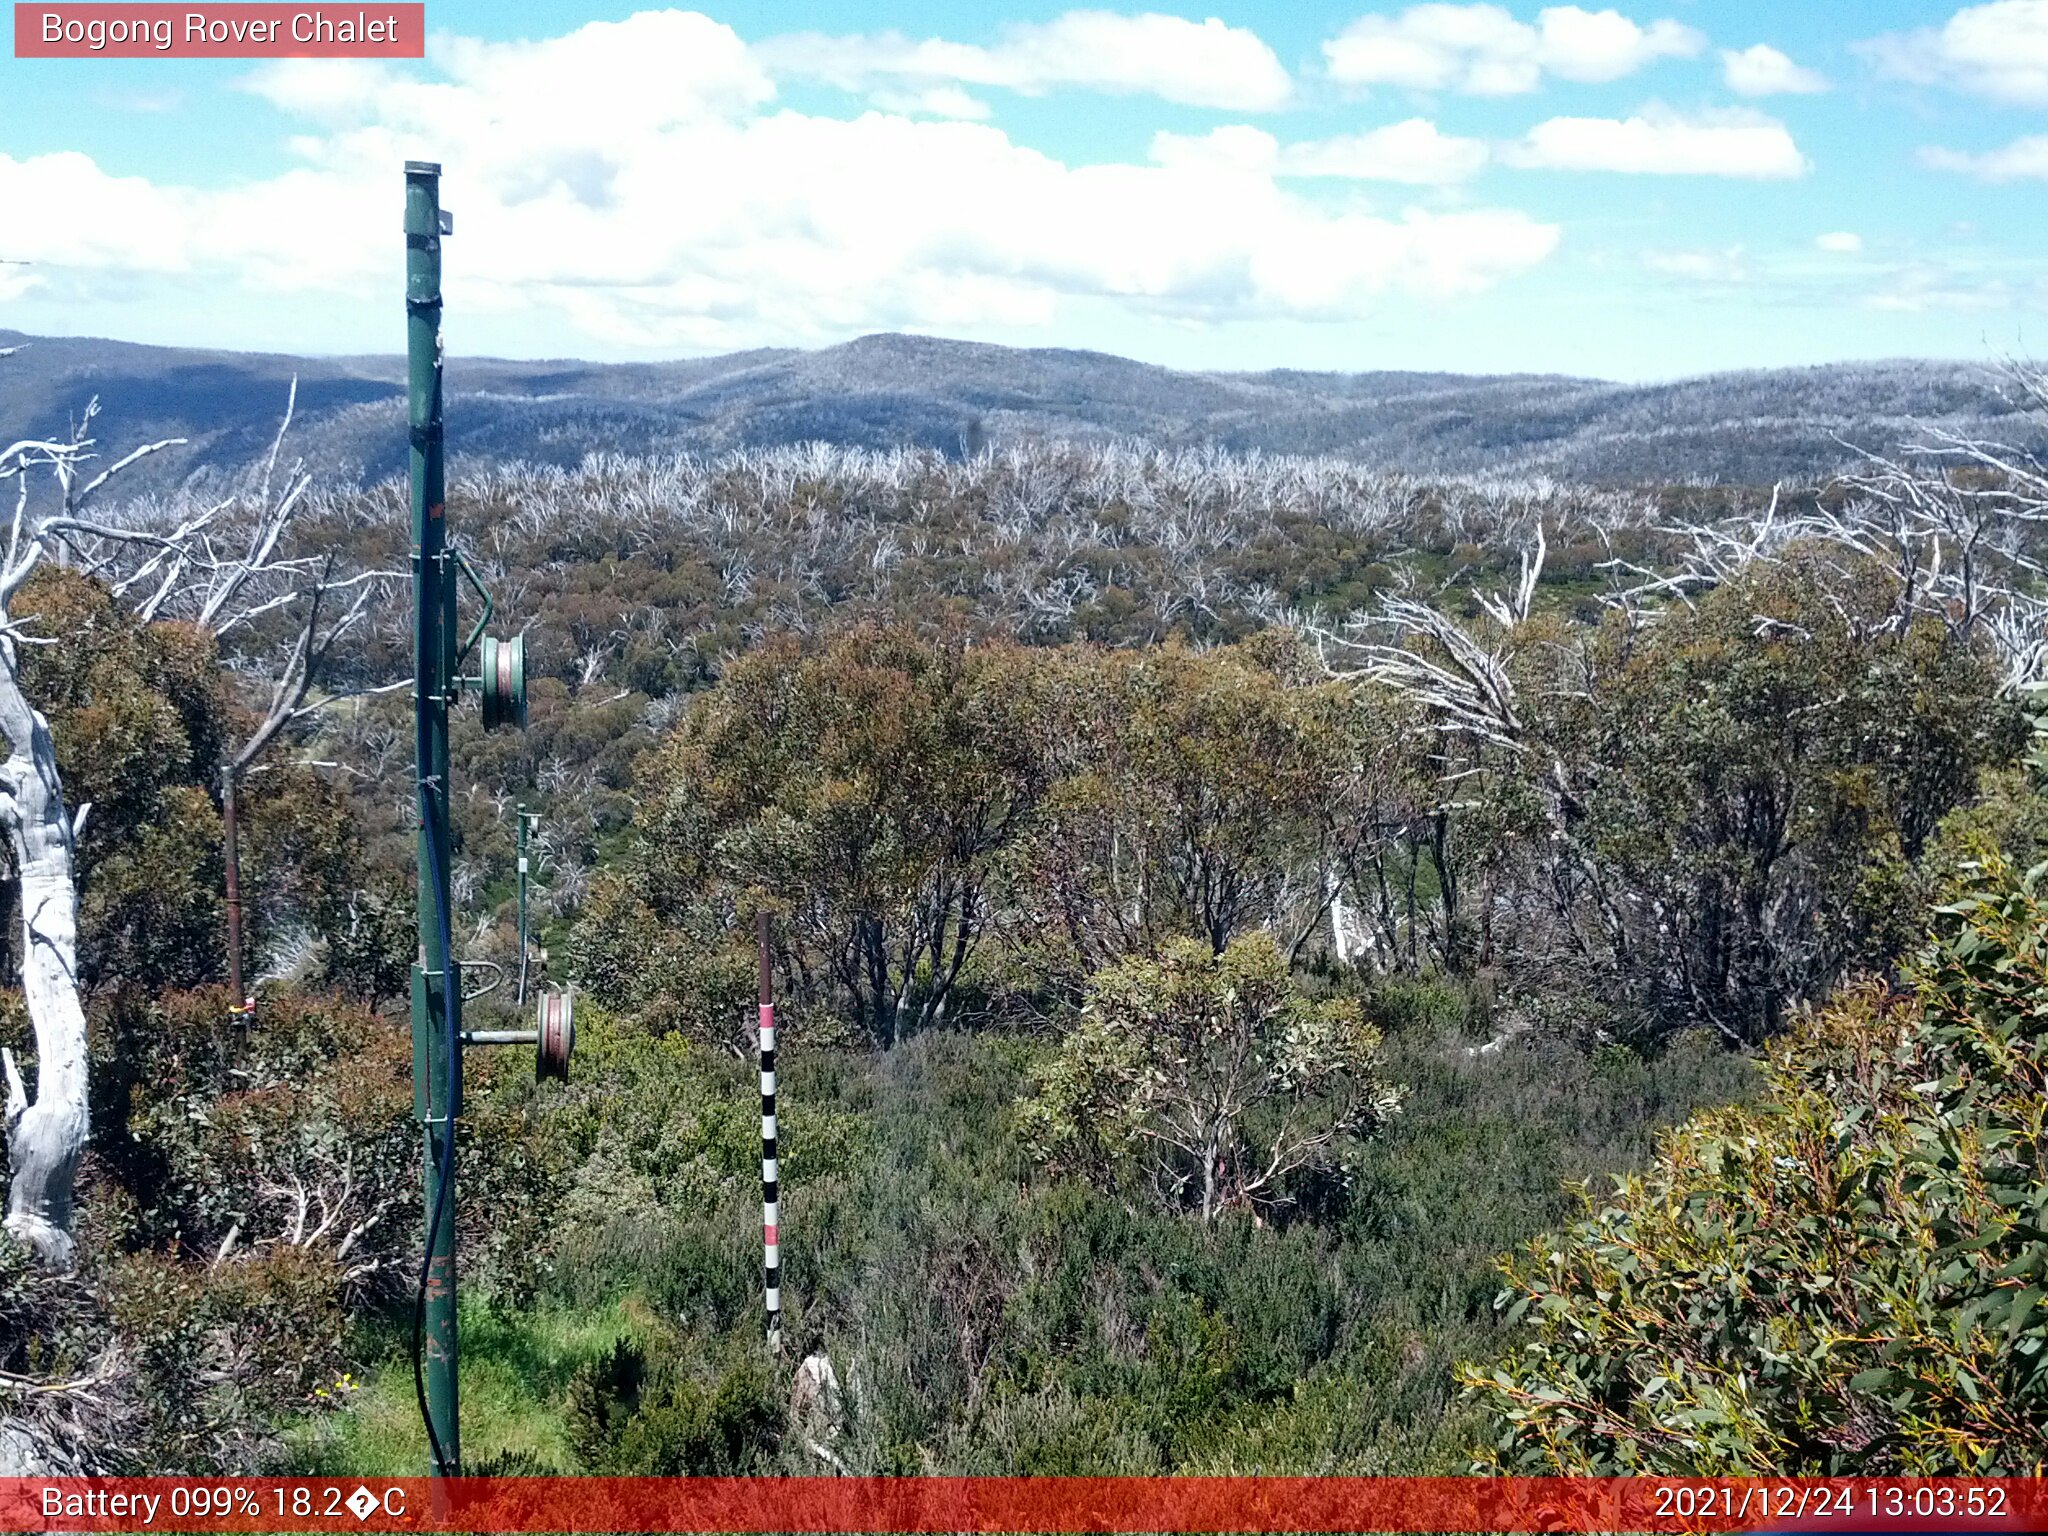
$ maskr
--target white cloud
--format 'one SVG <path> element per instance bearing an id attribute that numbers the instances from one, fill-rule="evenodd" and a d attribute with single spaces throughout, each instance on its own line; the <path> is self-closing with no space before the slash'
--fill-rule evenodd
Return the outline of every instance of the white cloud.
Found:
<path id="1" fill-rule="evenodd" d="M 1502 150 L 1505 162 L 1526 168 L 1647 174 L 1708 175 L 1750 179 L 1781 179 L 1802 176 L 1810 167 L 1783 123 L 1746 109 L 1725 109 L 1687 117 L 1654 106 L 1628 119 L 1554 117 L 1536 125 L 1520 140 Z"/>
<path id="2" fill-rule="evenodd" d="M 1328 178 L 1383 181 L 1416 185 L 1441 185 L 1465 180 L 1485 167 L 1491 152 L 1482 140 L 1444 134 L 1428 119 L 1415 118 L 1368 131 L 1283 146 L 1270 133 L 1244 125 L 1229 125 L 1198 136 L 1161 132 L 1152 138 L 1151 159 L 1164 166 L 1202 165 L 1294 178 Z"/>
<path id="3" fill-rule="evenodd" d="M 2023 179 L 2048 179 L 2048 135 L 2034 135 L 2020 138 L 1996 150 L 1974 154 L 1933 147 L 1921 149 L 1919 157 L 1922 163 L 1936 169 L 1960 172 L 1988 182 L 2004 182 Z"/>
<path id="4" fill-rule="evenodd" d="M 757 51 L 777 75 L 815 79 L 857 91 L 890 79 L 1010 89 L 1034 95 L 1063 87 L 1126 94 L 1148 94 L 1183 104 L 1237 111 L 1269 110 L 1285 105 L 1292 95 L 1292 80 L 1270 47 L 1252 31 L 1211 18 L 1201 22 L 1155 13 L 1127 16 L 1099 10 L 1075 10 L 1043 23 L 1009 25 L 992 47 L 936 39 L 914 40 L 896 32 L 846 37 L 804 32 L 766 40 Z"/>
<path id="5" fill-rule="evenodd" d="M 1932 310 L 1979 311 L 2009 308 L 2013 297 L 2006 283 L 1996 279 L 1974 281 L 1934 265 L 1922 264 L 1898 274 L 1889 284 L 1869 295 L 1865 301 L 1870 308 L 1895 312 L 1920 312 Z"/>
<path id="6" fill-rule="evenodd" d="M 1732 91 L 1748 96 L 1783 94 L 1812 94 L 1827 91 L 1829 82 L 1816 71 L 1797 64 L 1783 52 L 1768 45 L 1760 44 L 1742 50 L 1721 50 L 1724 82 Z"/>
<path id="7" fill-rule="evenodd" d="M 1699 31 L 1667 18 L 1641 26 L 1611 9 L 1593 12 L 1574 6 L 1547 8 L 1538 15 L 1539 61 L 1546 72 L 1576 82 L 1607 82 L 1633 73 L 1660 58 L 1695 56 L 1706 43 Z"/>
<path id="8" fill-rule="evenodd" d="M 1071 165 L 1014 141 L 992 124 L 871 111 L 843 119 L 778 108 L 761 62 L 729 29 L 702 17 L 667 13 L 589 26 L 560 39 L 513 45 L 448 42 L 416 73 L 351 61 L 286 60 L 262 67 L 247 84 L 299 123 L 288 143 L 300 166 L 270 180 L 207 189 L 113 176 L 79 153 L 0 160 L 0 204 L 40 210 L 9 232 L 9 254 L 88 301 L 155 273 L 255 292 L 313 292 L 369 307 L 388 294 L 397 251 L 391 216 L 398 164 L 408 158 L 440 159 L 457 233 L 448 246 L 446 283 L 457 315 L 491 311 L 569 325 L 601 349 L 692 348 L 831 339 L 859 329 L 1044 325 L 1069 298 L 1103 299 L 1127 311 L 1190 318 L 1356 318 L 1399 298 L 1475 293 L 1545 261 L 1558 245 L 1559 229 L 1513 209 L 1369 212 L 1300 195 L 1285 182 L 1288 152 L 1250 127 L 1155 164 Z M 1357 148 L 1355 169 L 1421 180 L 1432 152 L 1444 166 L 1460 142 L 1400 123 Z"/>
<path id="9" fill-rule="evenodd" d="M 1860 234 L 1850 231 L 1835 231 L 1821 234 L 1815 238 L 1814 245 L 1819 250 L 1835 254 L 1860 254 L 1865 246 Z"/>
<path id="10" fill-rule="evenodd" d="M 1646 252 L 1643 257 L 1644 266 L 1654 272 L 1691 281 L 1709 283 L 1734 283 L 1746 280 L 1749 274 L 1743 247 L 1739 245 L 1719 250 L 1691 250 Z"/>
<path id="11" fill-rule="evenodd" d="M 1154 134 L 1149 147 L 1149 157 L 1155 164 L 1174 169 L 1219 170 L 1270 176 L 1280 157 L 1279 141 L 1268 131 L 1248 125 L 1226 125 L 1197 136 L 1162 130 Z"/>
<path id="12" fill-rule="evenodd" d="M 1481 140 L 1444 134 L 1427 119 L 1414 118 L 1367 132 L 1292 145 L 1282 154 L 1279 169 L 1282 175 L 1362 178 L 1418 184 L 1443 184 L 1463 180 L 1479 172 L 1491 158 L 1487 145 Z"/>
<path id="13" fill-rule="evenodd" d="M 1957 10 L 1942 27 L 1881 36 L 1859 46 L 1882 73 L 1917 83 L 1945 85 L 1998 100 L 2033 105 L 2048 104 L 2048 0 L 1997 0 Z"/>
<path id="14" fill-rule="evenodd" d="M 978 121 L 988 120 L 993 114 L 988 104 L 957 86 L 939 85 L 911 91 L 878 90 L 870 96 L 870 102 L 880 110 L 911 116 L 929 116 Z"/>
<path id="15" fill-rule="evenodd" d="M 1702 34 L 1669 18 L 1642 25 L 1613 10 L 1589 11 L 1577 6 L 1548 7 L 1530 24 L 1520 22 L 1498 5 L 1429 3 L 1410 7 L 1396 16 L 1366 15 L 1322 45 L 1329 75 L 1339 83 L 1358 86 L 1382 85 L 1419 90 L 1450 90 L 1479 95 L 1516 95 L 1537 89 L 1544 75 L 1593 84 L 1623 78 L 1660 58 L 1694 56 L 1706 46 Z"/>

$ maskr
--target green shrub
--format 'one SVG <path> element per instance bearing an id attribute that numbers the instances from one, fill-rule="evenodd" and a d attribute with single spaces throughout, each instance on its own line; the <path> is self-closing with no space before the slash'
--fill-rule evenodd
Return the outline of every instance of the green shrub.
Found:
<path id="1" fill-rule="evenodd" d="M 1399 1106 L 1399 1093 L 1378 1074 L 1382 1037 L 1351 998 L 1312 1002 L 1297 989 L 1274 939 L 1261 931 L 1235 939 L 1219 952 L 1201 939 L 1170 940 L 1154 958 L 1132 957 L 1102 969 L 1090 982 L 1087 1007 L 1041 1070 L 1038 1092 L 1018 1107 L 1026 1140 L 1047 1164 L 1116 1186 L 1121 1175 L 1212 1221 L 1222 1210 L 1285 1207 L 1290 1176 L 1335 1171 L 1355 1144 L 1385 1123 Z"/>
<path id="2" fill-rule="evenodd" d="M 727 1475 L 749 1472 L 771 1451 L 780 1420 L 768 1371 L 756 1358 L 729 1362 L 707 1383 L 669 1356 L 651 1363 L 645 1348 L 622 1338 L 603 1356 L 578 1372 L 570 1387 L 566 1412 L 572 1446 L 583 1465 L 592 1472 L 639 1476 Z"/>
<path id="3" fill-rule="evenodd" d="M 1540 1240 L 1506 1269 L 1511 1284 L 1498 1303 L 1524 1337 L 1500 1367 L 1466 1369 L 1467 1387 L 1501 1426 L 1485 1464 L 1516 1470 L 1573 1473 L 2039 1474 L 2048 1456 L 2048 1188 L 2040 1173 L 2048 1153 L 2048 913 L 2040 888 L 2048 865 L 2022 874 L 1987 854 L 1980 886 L 1938 909 L 1938 928 L 1899 993 L 1869 984 L 1846 993 L 1773 1060 L 1764 1104 L 1704 1114 L 1667 1139 L 1649 1171 L 1627 1178 L 1562 1238 Z"/>

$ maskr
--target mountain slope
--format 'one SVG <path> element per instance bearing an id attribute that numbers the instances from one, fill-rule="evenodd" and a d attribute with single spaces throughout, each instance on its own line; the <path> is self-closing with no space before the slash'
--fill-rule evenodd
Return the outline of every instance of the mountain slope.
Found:
<path id="1" fill-rule="evenodd" d="M 1236 451 L 1331 454 L 1409 473 L 1542 475 L 1607 482 L 1760 481 L 1826 473 L 1851 457 L 1842 442 L 1886 450 L 1924 424 L 2009 438 L 2027 436 L 1991 369 L 1959 363 L 1905 361 L 1721 374 L 1645 386 L 1557 376 L 1379 372 L 1184 373 L 1092 351 L 1023 349 L 888 333 L 812 352 L 770 349 L 654 365 L 455 358 L 448 367 L 448 432 L 453 455 L 573 464 L 589 452 L 710 451 L 815 439 L 873 447 L 916 445 L 952 451 L 1038 439 L 1144 438 L 1167 446 L 1213 445 Z M 0 331 L 0 344 L 23 348 L 0 366 L 0 435 L 56 431 L 97 393 L 109 445 L 184 435 L 190 446 L 152 462 L 159 479 L 235 469 L 268 445 L 292 377 L 299 380 L 297 450 L 332 472 L 378 478 L 402 467 L 404 361 L 398 357 L 308 358 L 153 347 L 97 339 L 27 337 Z"/>

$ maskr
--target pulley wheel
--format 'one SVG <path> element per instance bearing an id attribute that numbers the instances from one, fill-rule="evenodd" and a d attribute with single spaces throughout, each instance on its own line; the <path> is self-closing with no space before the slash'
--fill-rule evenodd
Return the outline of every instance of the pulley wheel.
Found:
<path id="1" fill-rule="evenodd" d="M 569 1075 L 569 1063 L 574 1041 L 573 1006 L 572 995 L 565 990 L 543 989 L 538 1000 L 536 1074 L 539 1081 L 549 1078 L 566 1081 Z"/>
<path id="2" fill-rule="evenodd" d="M 506 640 L 484 637 L 480 646 L 482 720 L 487 730 L 506 726 L 523 729 L 527 723 L 527 697 L 524 670 L 523 634 Z"/>

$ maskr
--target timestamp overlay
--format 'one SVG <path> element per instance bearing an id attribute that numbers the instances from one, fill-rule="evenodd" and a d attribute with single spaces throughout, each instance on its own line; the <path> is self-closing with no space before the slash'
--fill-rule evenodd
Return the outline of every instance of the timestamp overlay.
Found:
<path id="1" fill-rule="evenodd" d="M 2038 1479 L 1815 1479 L 1192 1477 L 1104 1478 L 469 1478 L 196 1479 L 152 1478 L 0 1479 L 0 1530 L 51 1531 L 884 1532 L 1423 1532 L 2022 1531 L 2048 1529 L 2048 1484 Z"/>

